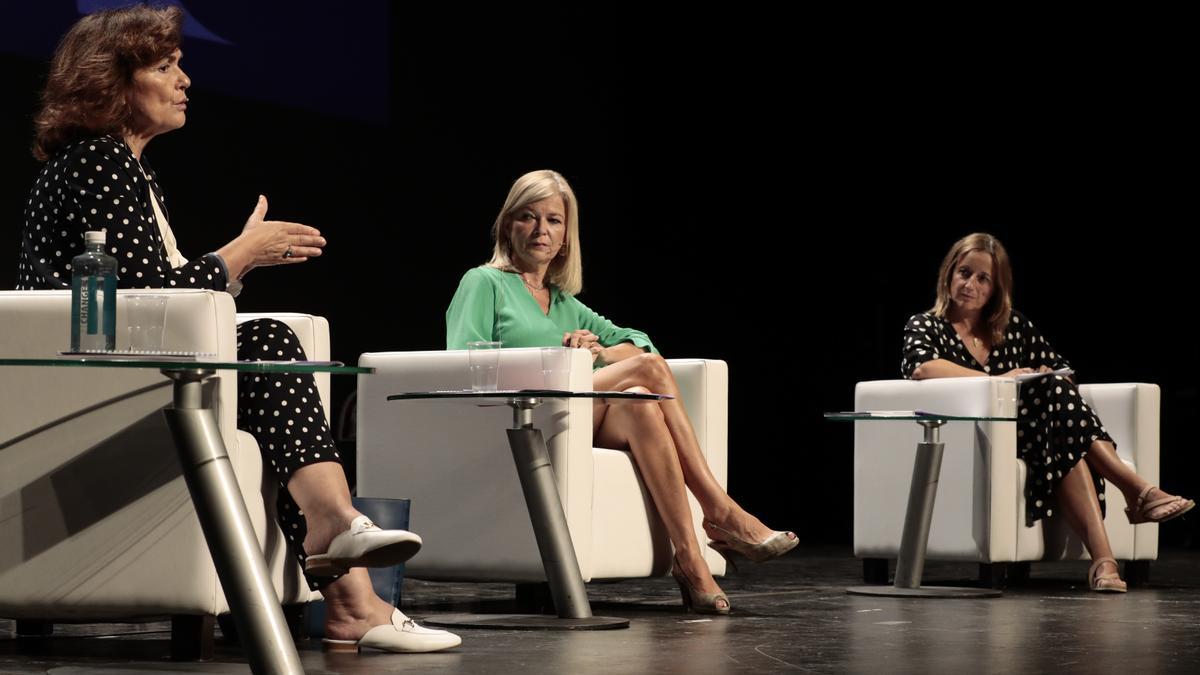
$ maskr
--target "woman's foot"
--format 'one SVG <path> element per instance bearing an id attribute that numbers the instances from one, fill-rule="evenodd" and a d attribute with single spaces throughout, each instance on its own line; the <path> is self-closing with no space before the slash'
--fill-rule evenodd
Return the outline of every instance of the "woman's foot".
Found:
<path id="1" fill-rule="evenodd" d="M 406 530 L 383 530 L 374 525 L 367 516 L 359 515 L 350 523 L 350 527 L 330 539 L 325 552 L 308 554 L 305 560 L 305 572 L 311 577 L 326 577 L 344 573 L 348 569 L 356 567 L 386 567 L 405 562 L 420 550 L 422 543 L 420 536 Z"/>
<path id="2" fill-rule="evenodd" d="M 395 608 L 388 603 L 372 593 L 368 596 L 362 593 L 357 597 L 342 599 L 335 593 L 325 592 L 326 604 L 325 637 L 338 640 L 358 640 L 371 628 L 388 623 Z M 356 568 L 333 582 L 325 590 L 338 584 L 347 583 L 362 584 L 361 580 L 355 578 L 358 574 L 366 575 L 366 569 Z"/>
<path id="3" fill-rule="evenodd" d="M 1128 592 L 1126 583 L 1120 579 L 1118 565 L 1115 559 L 1106 557 L 1094 561 L 1089 569 L 1088 577 L 1090 590 L 1097 592 L 1122 593 Z"/>
<path id="4" fill-rule="evenodd" d="M 725 518 L 724 522 L 713 519 L 706 519 L 703 524 L 706 532 L 712 541 L 711 546 L 728 559 L 730 551 L 734 551 L 755 562 L 762 562 L 780 556 L 794 548 L 798 543 L 798 538 L 793 532 L 787 531 L 782 532 L 774 531 L 767 527 L 759 520 L 735 505 L 735 509 Z"/>
<path id="5" fill-rule="evenodd" d="M 725 542 L 734 539 L 754 544 L 763 542 L 773 536 L 776 532 L 765 525 L 759 519 L 745 511 L 734 502 L 721 513 L 707 514 L 704 523 L 704 528 L 710 539 L 721 542 Z"/>
<path id="6" fill-rule="evenodd" d="M 318 517 L 300 512 L 305 519 L 306 534 L 303 544 L 303 548 L 307 555 L 321 554 L 327 551 L 333 538 L 349 529 L 353 520 L 362 515 L 356 509 Z"/>
<path id="7" fill-rule="evenodd" d="M 1182 515 L 1192 509 L 1195 505 L 1195 501 L 1167 493 L 1156 486 L 1147 485 L 1136 495 L 1125 494 L 1128 505 L 1125 511 L 1130 524 L 1145 523 L 1162 523 Z"/>
<path id="8" fill-rule="evenodd" d="M 422 627 L 373 593 L 366 570 L 355 569 L 325 587 L 322 591 L 326 601 L 326 617 L 324 631 L 324 648 L 333 651 L 357 651 L 362 648 L 370 648 L 399 653 L 429 652 L 452 648 L 461 644 L 461 639 L 450 632 Z"/>
<path id="9" fill-rule="evenodd" d="M 688 555 L 677 553 L 672 569 L 672 575 L 679 585 L 685 609 L 699 613 L 720 614 L 728 614 L 730 610 L 729 600 L 719 587 L 702 557 L 695 553 Z"/>

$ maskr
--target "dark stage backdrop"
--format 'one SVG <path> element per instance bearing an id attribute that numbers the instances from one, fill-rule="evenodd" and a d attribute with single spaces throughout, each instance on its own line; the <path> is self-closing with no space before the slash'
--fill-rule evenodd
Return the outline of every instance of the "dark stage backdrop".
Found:
<path id="1" fill-rule="evenodd" d="M 184 47 L 194 82 L 186 128 L 155 140 L 147 150 L 171 199 L 173 222 L 186 254 L 213 250 L 235 235 L 260 192 L 270 199 L 269 216 L 314 224 L 330 239 L 326 256 L 299 267 L 255 270 L 237 304 L 246 311 L 282 309 L 320 313 L 331 320 L 334 357 L 353 363 L 363 351 L 442 349 L 445 309 L 461 273 L 489 256 L 488 229 L 513 179 L 529 169 L 554 168 L 568 176 L 580 197 L 586 281 L 582 300 L 619 323 L 645 329 L 667 356 L 725 358 L 731 369 L 730 492 L 771 525 L 796 529 L 805 541 L 849 542 L 852 462 L 850 427 L 822 422 L 822 411 L 850 409 L 855 381 L 898 377 L 900 330 L 907 316 L 932 304 L 935 269 L 949 244 L 972 230 L 1000 235 L 1015 260 L 1016 303 L 1074 364 L 1084 382 L 1157 382 L 1162 388 L 1162 483 L 1168 490 L 1200 495 L 1191 425 L 1198 411 L 1197 368 L 1191 354 L 1196 262 L 1195 210 L 1184 205 L 1191 178 L 1181 158 L 1196 156 L 1195 105 L 1178 84 L 1187 78 L 1170 41 L 1147 41 L 1143 49 L 1082 44 L 1051 30 L 992 38 L 965 24 L 956 40 L 889 37 L 886 30 L 811 22 L 799 27 L 716 15 L 633 24 L 619 9 L 568 9 L 534 20 L 503 14 L 418 18 L 368 2 L 368 10 L 289 3 L 332 25 L 362 25 L 363 52 L 387 53 L 383 64 L 343 59 L 345 46 L 298 19 L 258 27 L 273 43 L 297 45 L 307 54 L 272 62 L 304 94 L 271 98 L 228 83 L 238 65 L 219 44 L 189 37 Z M 38 166 L 29 158 L 30 122 L 46 56 L 0 55 L 5 91 L 1 127 L 0 266 L 13 271 L 25 197 Z M 348 81 L 363 89 L 351 101 L 388 100 L 380 119 L 362 109 L 309 104 L 338 97 Z M 212 31 L 245 36 L 246 27 L 196 6 L 189 9 Z M 1194 547 L 1194 521 L 1164 527 L 1164 542 Z M 252 81 L 270 81 L 257 52 L 241 55 Z M 335 411 L 354 385 L 335 379 Z M 72 19 L 68 13 L 39 34 L 58 34 Z M 12 272 L 0 276 L 0 288 L 12 288 Z"/>

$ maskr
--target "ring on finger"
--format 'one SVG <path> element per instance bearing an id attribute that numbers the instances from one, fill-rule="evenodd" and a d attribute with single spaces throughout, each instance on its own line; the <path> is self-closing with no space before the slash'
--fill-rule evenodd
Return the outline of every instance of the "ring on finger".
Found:
<path id="1" fill-rule="evenodd" d="M 286 259 L 294 257 L 292 246 L 289 244 L 286 250 L 283 254 L 282 257 Z"/>

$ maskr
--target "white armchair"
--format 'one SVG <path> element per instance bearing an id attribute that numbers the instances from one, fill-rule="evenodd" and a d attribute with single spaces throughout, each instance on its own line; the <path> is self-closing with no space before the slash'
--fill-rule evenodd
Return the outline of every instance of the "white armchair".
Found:
<path id="1" fill-rule="evenodd" d="M 926 558 L 996 563 L 1087 558 L 1085 549 L 1059 516 L 1025 526 L 1024 484 L 1027 466 L 1016 457 L 1016 426 L 1014 422 L 952 422 L 940 429 L 945 448 Z M 864 559 L 866 575 L 878 578 L 876 560 L 897 557 L 917 443 L 922 437 L 921 427 L 910 421 L 855 422 L 854 459 L 854 554 Z M 855 410 L 924 410 L 953 415 L 1007 417 L 1016 415 L 1016 385 L 1014 380 L 982 377 L 908 381 L 903 380 L 860 382 L 855 391 Z M 1119 457 L 1152 484 L 1159 481 L 1159 387 L 1148 384 L 1099 384 L 1080 386 L 1080 392 L 1097 413 L 1117 445 Z M 1123 494 L 1111 486 L 1106 491 L 1107 513 L 1105 524 L 1117 560 L 1148 561 L 1157 558 L 1157 524 L 1130 525 L 1125 518 Z"/>
<path id="2" fill-rule="evenodd" d="M 0 557 L 0 617 L 42 621 L 169 615 L 179 624 L 211 627 L 211 617 L 229 611 L 179 467 L 176 451 L 160 409 L 171 402 L 171 384 L 157 370 L 91 369 L 68 367 L 6 367 L 0 370 Z M 206 397 L 211 397 L 220 430 L 278 596 L 284 603 L 304 603 L 312 597 L 274 519 L 275 481 L 264 470 L 255 438 L 236 428 L 236 374 L 223 371 L 206 383 Z M 69 291 L 0 292 L 0 357 L 50 358 L 69 345 Z M 236 360 L 235 323 L 257 315 L 237 315 L 229 294 L 196 290 L 170 290 L 164 329 L 164 349 L 212 352 L 218 360 Z M 323 318 L 297 314 L 273 315 L 293 328 L 311 359 L 329 359 L 328 324 Z M 328 376 L 317 376 L 323 400 L 328 402 Z M 124 315 L 118 304 L 118 332 Z"/>
<path id="3" fill-rule="evenodd" d="M 411 525 L 426 541 L 420 555 L 407 563 L 406 574 L 414 578 L 532 583 L 546 580 L 504 429 L 511 427 L 512 411 L 507 407 L 480 408 L 465 402 L 420 400 L 386 401 L 388 395 L 403 392 L 470 388 L 467 351 L 364 353 L 358 365 L 377 368 L 376 374 L 359 378 L 357 442 L 359 496 L 411 498 Z M 586 399 L 550 400 L 534 411 L 535 425 L 544 432 L 569 528 L 584 581 L 655 576 L 670 572 L 672 547 L 629 453 L 592 447 L 592 403 Z M 669 361 L 706 458 L 722 487 L 727 481 L 727 367 L 723 361 L 682 359 Z M 587 350 L 575 350 L 561 382 L 544 384 L 538 349 L 503 349 L 500 358 L 500 388 L 550 388 L 591 391 L 592 362 Z M 724 559 L 706 548 L 706 558 L 714 574 L 724 574 Z M 699 506 L 691 500 L 697 536 L 705 542 Z"/>

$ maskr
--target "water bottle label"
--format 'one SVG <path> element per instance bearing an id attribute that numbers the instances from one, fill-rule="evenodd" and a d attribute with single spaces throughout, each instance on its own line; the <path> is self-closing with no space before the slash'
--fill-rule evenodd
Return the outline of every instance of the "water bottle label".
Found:
<path id="1" fill-rule="evenodd" d="M 98 276 L 88 276 L 86 291 L 81 298 L 81 320 L 86 320 L 86 334 L 95 335 L 98 331 L 98 317 L 102 312 L 98 290 L 98 285 L 101 280 Z"/>
<path id="2" fill-rule="evenodd" d="M 87 349 L 113 349 L 115 344 L 116 322 L 116 303 L 117 279 L 110 275 L 88 275 L 75 277 L 72 281 L 74 294 L 78 299 L 71 304 L 71 346 L 72 350 Z"/>
<path id="3" fill-rule="evenodd" d="M 84 278 L 76 275 L 72 280 L 71 326 L 71 350 L 79 351 L 81 342 L 80 337 L 82 333 L 86 333 L 87 311 L 83 306 L 85 302 L 83 290 L 84 286 Z"/>

